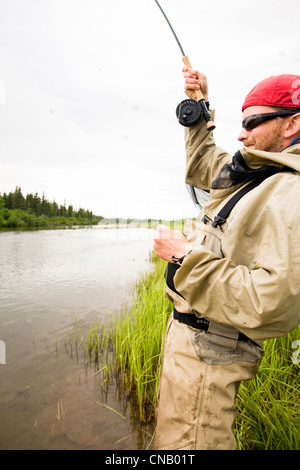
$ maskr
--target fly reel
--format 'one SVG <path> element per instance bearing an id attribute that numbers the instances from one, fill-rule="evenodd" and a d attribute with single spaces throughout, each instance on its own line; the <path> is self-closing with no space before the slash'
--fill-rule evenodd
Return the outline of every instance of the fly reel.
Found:
<path id="1" fill-rule="evenodd" d="M 186 127 L 190 127 L 196 124 L 200 119 L 202 114 L 206 122 L 206 126 L 208 131 L 215 129 L 215 126 L 212 120 L 204 99 L 204 97 L 198 101 L 192 99 L 188 99 L 183 101 L 177 106 L 176 111 L 176 115 L 180 124 Z"/>
<path id="2" fill-rule="evenodd" d="M 183 101 L 177 106 L 176 111 L 176 115 L 178 120 L 180 124 L 186 127 L 190 127 L 196 124 L 200 119 L 202 113 L 202 109 L 200 103 L 195 100 L 189 99 Z"/>

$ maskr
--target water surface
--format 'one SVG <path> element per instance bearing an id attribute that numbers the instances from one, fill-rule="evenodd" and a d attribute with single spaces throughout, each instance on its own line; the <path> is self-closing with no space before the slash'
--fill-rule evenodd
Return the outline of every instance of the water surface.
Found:
<path id="1" fill-rule="evenodd" d="M 142 449 L 149 440 L 148 430 L 141 428 L 114 389 L 105 394 L 100 386 L 97 374 L 91 367 L 85 367 L 80 358 L 66 347 L 66 339 L 77 321 L 83 334 L 91 323 L 108 318 L 113 311 L 115 315 L 125 302 L 130 303 L 132 299 L 132 286 L 142 273 L 150 269 L 149 252 L 152 247 L 152 231 L 147 229 L 107 229 L 95 227 L 60 230 L 10 231 L 0 233 L 0 339 L 6 345 L 6 364 L 0 364 L 0 449 Z"/>

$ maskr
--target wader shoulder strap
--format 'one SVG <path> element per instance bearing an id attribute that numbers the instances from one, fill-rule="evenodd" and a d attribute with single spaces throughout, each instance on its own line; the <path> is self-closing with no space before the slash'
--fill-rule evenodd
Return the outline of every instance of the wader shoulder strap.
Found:
<path id="1" fill-rule="evenodd" d="M 262 177 L 254 180 L 245 186 L 232 197 L 224 206 L 217 215 L 212 222 L 212 226 L 215 227 L 224 223 L 229 215 L 231 211 L 238 201 L 248 192 L 260 184 L 266 177 Z M 168 263 L 167 270 L 166 268 L 165 275 L 166 283 L 171 290 L 175 292 L 180 296 L 183 297 L 176 289 L 174 283 L 174 277 L 178 268 L 180 268 L 180 264 Z M 204 215 L 203 222 L 207 223 Z"/>
<path id="2" fill-rule="evenodd" d="M 212 222 L 212 226 L 214 227 L 222 225 L 225 222 L 231 211 L 236 204 L 244 195 L 257 186 L 266 178 L 260 178 L 250 182 L 249 184 L 245 186 L 232 197 L 224 206 L 220 211 L 214 218 Z"/>

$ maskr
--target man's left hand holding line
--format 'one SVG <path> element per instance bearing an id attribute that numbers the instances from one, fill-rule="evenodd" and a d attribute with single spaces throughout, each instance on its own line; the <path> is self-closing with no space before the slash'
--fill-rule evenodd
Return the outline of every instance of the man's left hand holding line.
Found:
<path id="1" fill-rule="evenodd" d="M 165 225 L 158 225 L 157 230 L 157 234 L 154 238 L 154 243 L 153 247 L 156 255 L 167 262 L 174 263 L 174 258 L 179 259 L 185 256 L 191 251 L 192 247 L 191 245 L 180 231 L 176 230 L 172 230 Z"/>

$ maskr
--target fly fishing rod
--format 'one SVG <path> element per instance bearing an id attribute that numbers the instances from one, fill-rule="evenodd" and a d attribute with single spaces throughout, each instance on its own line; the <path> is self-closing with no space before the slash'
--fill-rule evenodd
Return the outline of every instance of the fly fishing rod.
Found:
<path id="1" fill-rule="evenodd" d="M 179 123 L 186 127 L 194 126 L 200 120 L 202 113 L 207 124 L 207 130 L 209 131 L 213 130 L 215 126 L 212 120 L 209 112 L 205 103 L 205 100 L 203 95 L 201 89 L 195 90 L 196 100 L 188 99 L 183 101 L 177 106 L 176 113 Z M 157 0 L 154 0 L 162 13 L 170 28 L 173 34 L 183 56 L 182 60 L 187 68 L 192 68 L 191 64 L 187 55 L 185 54 L 183 49 L 174 30 L 165 13 Z"/>

